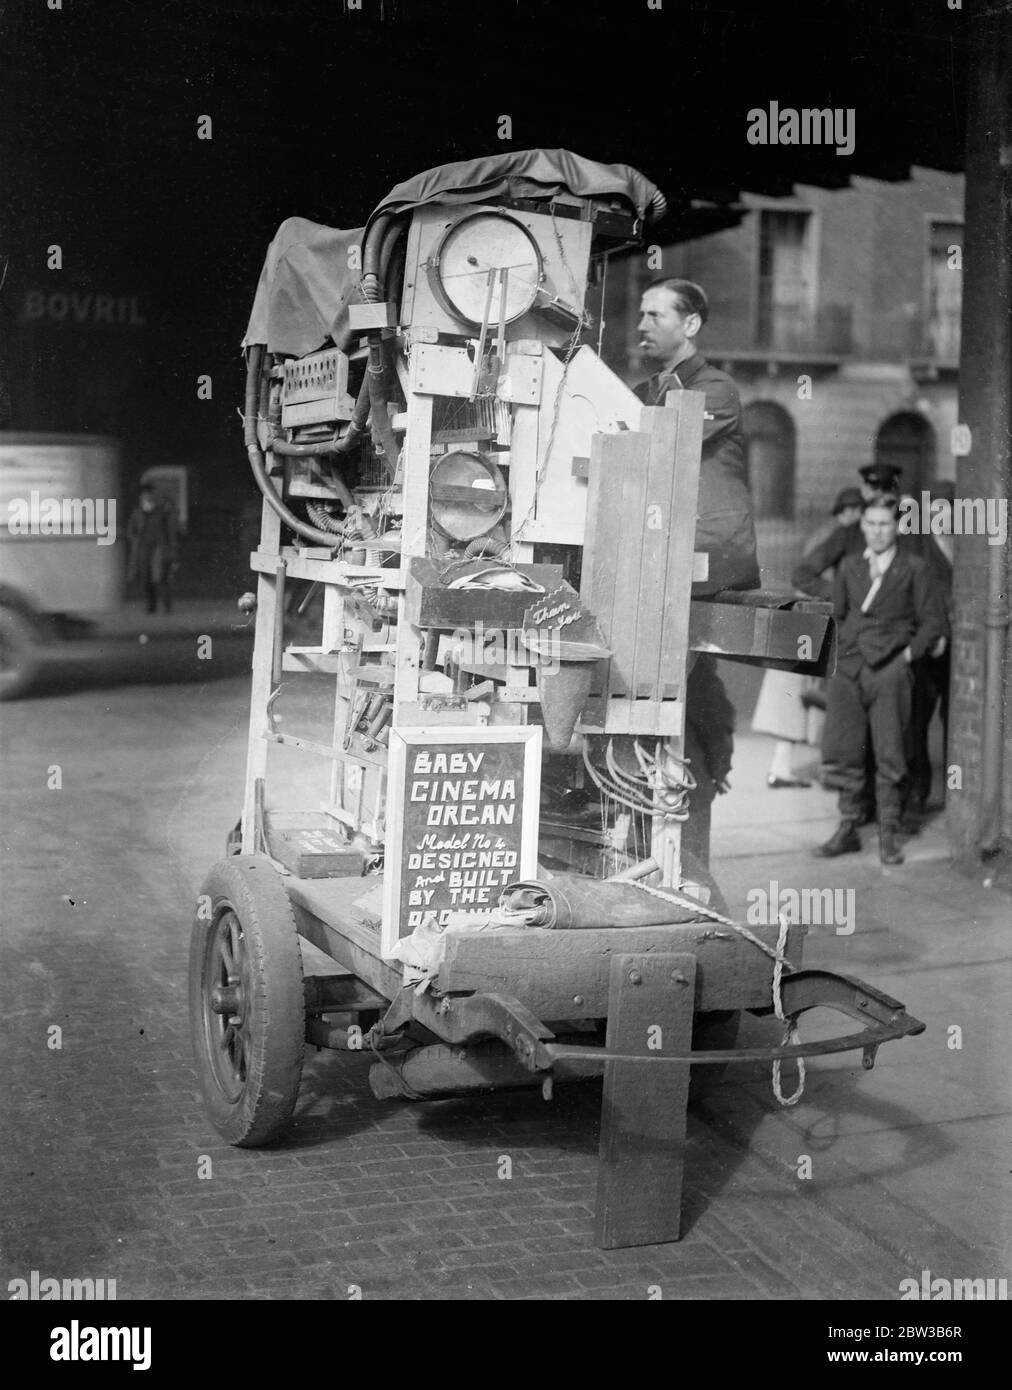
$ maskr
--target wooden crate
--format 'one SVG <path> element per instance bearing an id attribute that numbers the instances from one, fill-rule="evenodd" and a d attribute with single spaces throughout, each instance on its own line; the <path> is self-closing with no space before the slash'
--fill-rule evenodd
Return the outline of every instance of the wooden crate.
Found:
<path id="1" fill-rule="evenodd" d="M 348 843 L 339 825 L 327 813 L 308 811 L 272 811 L 265 814 L 265 828 L 271 855 L 298 877 L 306 879 L 359 876 L 364 873 L 364 857 L 362 852 Z"/>

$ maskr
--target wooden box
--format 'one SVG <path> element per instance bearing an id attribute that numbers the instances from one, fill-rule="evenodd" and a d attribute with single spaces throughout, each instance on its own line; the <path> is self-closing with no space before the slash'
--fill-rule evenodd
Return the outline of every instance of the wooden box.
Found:
<path id="1" fill-rule="evenodd" d="M 323 812 L 301 811 L 275 811 L 266 813 L 266 834 L 270 854 L 299 878 L 307 879 L 358 876 L 363 875 L 365 862 L 362 852 L 348 843 L 342 831 L 333 818 Z"/>

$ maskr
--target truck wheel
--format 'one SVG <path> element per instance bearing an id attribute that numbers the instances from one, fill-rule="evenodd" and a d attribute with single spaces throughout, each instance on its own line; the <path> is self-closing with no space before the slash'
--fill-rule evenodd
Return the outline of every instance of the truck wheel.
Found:
<path id="1" fill-rule="evenodd" d="M 40 667 L 39 654 L 40 640 L 34 625 L 23 613 L 8 605 L 0 605 L 0 701 L 18 698 L 27 692 L 36 678 Z"/>
<path id="2" fill-rule="evenodd" d="M 304 1053 L 305 1011 L 302 959 L 294 916 L 279 874 L 263 856 L 237 856 L 215 864 L 203 886 L 191 935 L 189 988 L 191 1031 L 199 1079 L 209 1116 L 219 1133 L 233 1145 L 258 1148 L 282 1135 L 297 1101 Z"/>

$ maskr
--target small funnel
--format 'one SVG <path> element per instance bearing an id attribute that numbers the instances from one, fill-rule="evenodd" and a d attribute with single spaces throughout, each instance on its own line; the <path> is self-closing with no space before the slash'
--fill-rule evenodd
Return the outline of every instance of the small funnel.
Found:
<path id="1" fill-rule="evenodd" d="M 561 753 L 568 749 L 573 736 L 577 720 L 585 705 L 590 692 L 595 663 L 590 661 L 567 662 L 563 661 L 555 672 L 542 671 L 539 677 L 541 706 L 548 745 L 551 751 Z"/>
<path id="2" fill-rule="evenodd" d="M 569 748 L 577 721 L 587 702 L 597 664 L 613 655 L 604 644 L 604 637 L 595 618 L 580 607 L 578 595 L 564 584 L 525 611 L 523 641 L 538 661 L 539 696 L 549 750 L 562 753 Z"/>
<path id="3" fill-rule="evenodd" d="M 564 752 L 570 745 L 577 720 L 585 707 L 598 663 L 611 656 L 610 650 L 596 643 L 563 640 L 555 646 L 556 669 L 542 668 L 539 674 L 539 695 L 549 749 L 554 752 Z"/>

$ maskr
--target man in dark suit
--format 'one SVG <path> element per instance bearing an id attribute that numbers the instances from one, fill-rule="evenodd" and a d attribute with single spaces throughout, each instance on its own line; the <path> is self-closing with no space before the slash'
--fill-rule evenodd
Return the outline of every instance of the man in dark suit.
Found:
<path id="1" fill-rule="evenodd" d="M 861 526 L 866 545 L 863 554 L 844 557 L 837 570 L 833 597 L 839 644 L 837 670 L 829 685 L 826 716 L 826 753 L 840 766 L 840 825 L 830 840 L 814 851 L 822 858 L 861 850 L 859 831 L 868 734 L 875 756 L 880 858 L 885 865 L 903 862 L 895 837 L 899 829 L 907 767 L 906 753 L 913 680 L 912 663 L 925 655 L 947 631 L 946 603 L 927 562 L 897 545 L 898 507 L 894 499 L 874 499 L 864 504 Z"/>

